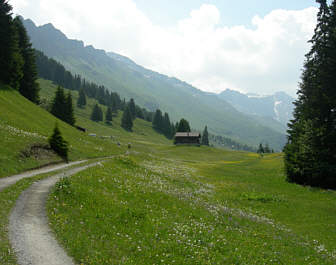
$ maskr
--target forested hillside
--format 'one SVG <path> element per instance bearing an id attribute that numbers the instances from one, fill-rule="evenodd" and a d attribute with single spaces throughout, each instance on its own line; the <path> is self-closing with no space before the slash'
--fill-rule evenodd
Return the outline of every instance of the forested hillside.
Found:
<path id="1" fill-rule="evenodd" d="M 61 32 L 49 24 L 37 28 L 31 20 L 25 20 L 24 23 L 31 38 L 34 47 L 60 62 L 70 71 L 85 77 L 90 81 L 104 86 L 108 89 L 119 93 L 122 98 L 134 98 L 139 105 L 153 112 L 158 108 L 169 113 L 172 120 L 178 120 L 181 116 L 190 121 L 195 129 L 202 130 L 206 123 L 211 133 L 232 138 L 241 142 L 256 146 L 261 142 L 267 142 L 279 151 L 285 142 L 285 135 L 268 128 L 250 117 L 239 112 L 226 102 L 213 95 L 205 93 L 179 80 L 162 75 L 139 66 L 127 58 L 114 54 L 107 55 L 105 51 L 97 50 L 91 46 L 84 46 L 83 42 L 69 39 Z"/>

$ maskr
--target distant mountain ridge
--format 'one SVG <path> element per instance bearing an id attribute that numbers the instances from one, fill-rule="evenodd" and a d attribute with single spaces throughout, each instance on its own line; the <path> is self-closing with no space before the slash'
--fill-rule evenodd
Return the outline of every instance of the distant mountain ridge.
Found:
<path id="1" fill-rule="evenodd" d="M 238 110 L 244 113 L 264 117 L 269 117 L 273 119 L 278 121 L 285 126 L 292 119 L 293 115 L 294 105 L 293 103 L 295 99 L 290 96 L 284 92 L 278 92 L 273 95 L 263 96 L 258 95 L 254 94 L 243 94 L 237 91 L 228 89 L 217 95 L 228 102 Z"/>
<path id="2" fill-rule="evenodd" d="M 91 46 L 85 46 L 82 41 L 68 39 L 65 34 L 55 28 L 51 23 L 38 27 L 29 19 L 23 21 L 34 47 L 60 62 L 74 74 L 79 74 L 91 81 L 104 85 L 108 88 L 119 93 L 122 97 L 135 99 L 138 104 L 151 110 L 159 108 L 163 111 L 168 111 L 173 121 L 183 117 L 189 120 L 194 128 L 201 130 L 207 125 L 211 133 L 225 136 L 244 143 L 256 146 L 261 142 L 266 142 L 279 151 L 286 141 L 285 135 L 266 126 L 260 121 L 238 111 L 229 103 L 218 95 L 204 92 L 186 83 L 175 78 L 166 76 L 144 68 L 138 65 L 128 58 L 114 53 L 107 53 L 103 50 L 98 50 Z"/>

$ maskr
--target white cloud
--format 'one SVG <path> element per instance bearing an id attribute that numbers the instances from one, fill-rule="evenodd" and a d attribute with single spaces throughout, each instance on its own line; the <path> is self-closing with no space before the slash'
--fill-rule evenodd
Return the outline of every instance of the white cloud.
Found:
<path id="1" fill-rule="evenodd" d="M 252 29 L 242 26 L 228 27 L 220 26 L 220 13 L 216 6 L 205 4 L 198 9 L 191 11 L 190 16 L 180 21 L 176 25 L 169 28 L 155 25 L 140 11 L 132 0 L 98 0 L 94 2 L 86 0 L 53 0 L 30 0 L 28 5 L 27 0 L 11 0 L 16 12 L 32 19 L 38 24 L 52 23 L 70 37 L 83 40 L 88 44 L 92 44 L 97 48 L 117 52 L 130 57 L 140 64 L 162 73 L 177 77 L 194 85 L 200 89 L 209 91 L 218 92 L 227 88 L 236 89 L 241 91 L 268 94 L 282 90 L 294 95 L 296 91 L 304 59 L 304 55 L 309 49 L 307 42 L 312 36 L 316 21 L 316 8 L 309 8 L 299 11 L 275 10 L 264 17 L 255 16 L 251 22 Z"/>

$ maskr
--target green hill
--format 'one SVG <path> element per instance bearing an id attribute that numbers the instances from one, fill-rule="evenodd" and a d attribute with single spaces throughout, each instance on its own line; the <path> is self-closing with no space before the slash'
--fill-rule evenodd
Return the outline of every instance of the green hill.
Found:
<path id="1" fill-rule="evenodd" d="M 0 137 L 1 141 L 0 156 L 0 177 L 10 175 L 27 169 L 36 167 L 48 163 L 60 161 L 60 158 L 45 148 L 49 136 L 51 135 L 56 122 L 57 122 L 64 137 L 70 143 L 70 160 L 108 156 L 115 154 L 119 154 L 125 151 L 127 142 L 131 142 L 136 146 L 139 142 L 143 145 L 148 144 L 172 144 L 164 137 L 156 133 L 151 127 L 151 123 L 137 119 L 135 122 L 133 133 L 127 132 L 120 127 L 120 121 L 121 113 L 114 118 L 113 125 L 109 126 L 103 123 L 96 123 L 89 120 L 91 108 L 95 102 L 89 99 L 87 108 L 82 110 L 75 107 L 75 115 L 79 126 L 87 128 L 89 133 L 94 133 L 98 137 L 92 137 L 59 120 L 42 108 L 32 103 L 23 97 L 16 91 L 6 86 L 1 85 L 0 92 Z M 41 92 L 41 98 L 44 99 L 53 97 L 56 87 L 46 80 L 40 80 Z M 73 92 L 73 96 L 76 101 L 77 96 L 77 92 Z M 153 143 L 148 142 L 149 139 L 153 139 Z M 121 147 L 117 146 L 117 142 L 121 143 Z M 108 136 L 102 140 L 101 136 Z"/>

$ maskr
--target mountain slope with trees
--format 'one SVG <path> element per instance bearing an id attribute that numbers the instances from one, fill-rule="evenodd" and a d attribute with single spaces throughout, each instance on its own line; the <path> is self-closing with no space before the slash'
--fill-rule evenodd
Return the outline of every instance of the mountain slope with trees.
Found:
<path id="1" fill-rule="evenodd" d="M 285 135 L 264 126 L 250 117 L 239 112 L 226 102 L 220 99 L 216 95 L 202 92 L 186 83 L 157 73 L 146 69 L 136 64 L 127 58 L 114 53 L 107 54 L 102 50 L 95 49 L 91 46 L 84 46 L 83 42 L 69 39 L 61 32 L 49 24 L 37 28 L 31 20 L 25 20 L 25 26 L 31 37 L 34 47 L 60 62 L 70 71 L 84 76 L 89 80 L 97 83 L 119 93 L 121 97 L 132 98 L 141 106 L 153 111 L 159 108 L 169 113 L 171 120 L 177 120 L 183 116 L 192 123 L 194 128 L 201 130 L 207 124 L 210 132 L 215 134 L 229 137 L 239 141 L 257 146 L 261 142 L 269 142 L 279 151 L 285 143 Z"/>

